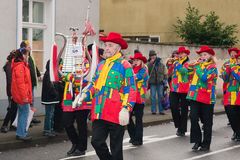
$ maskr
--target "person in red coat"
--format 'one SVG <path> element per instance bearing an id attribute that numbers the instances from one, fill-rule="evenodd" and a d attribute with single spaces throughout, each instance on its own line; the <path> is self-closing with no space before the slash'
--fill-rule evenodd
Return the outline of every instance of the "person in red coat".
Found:
<path id="1" fill-rule="evenodd" d="M 16 139 L 25 141 L 30 140 L 31 140 L 31 138 L 28 134 L 28 132 L 26 128 L 30 107 L 31 102 L 32 104 L 32 86 L 30 74 L 30 69 L 29 69 L 27 61 L 28 57 L 28 51 L 24 48 L 19 48 L 21 49 L 16 50 L 16 54 L 14 59 L 12 62 L 12 82 L 11 91 L 13 100 L 17 103 L 18 107 L 18 115 L 16 135 Z"/>

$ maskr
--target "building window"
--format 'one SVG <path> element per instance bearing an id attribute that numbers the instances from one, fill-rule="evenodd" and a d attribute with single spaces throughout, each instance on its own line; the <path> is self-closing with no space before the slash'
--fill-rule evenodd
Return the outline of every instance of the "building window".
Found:
<path id="1" fill-rule="evenodd" d="M 40 71 L 43 71 L 43 65 L 44 45 L 44 32 L 47 27 L 46 26 L 44 17 L 45 13 L 45 1 L 47 0 L 23 0 L 22 9 L 22 39 L 25 40 L 29 40 L 32 50 L 32 56 L 35 60 L 35 62 L 37 66 Z"/>

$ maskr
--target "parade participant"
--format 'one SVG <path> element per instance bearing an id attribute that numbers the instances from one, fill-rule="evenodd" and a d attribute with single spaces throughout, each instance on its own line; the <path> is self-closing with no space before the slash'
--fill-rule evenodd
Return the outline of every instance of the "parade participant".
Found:
<path id="1" fill-rule="evenodd" d="M 182 46 L 180 47 L 179 47 L 177 52 L 178 56 L 174 58 L 171 64 L 169 60 L 168 65 L 169 72 L 171 72 L 170 69 L 173 68 L 172 70 L 172 74 L 170 86 L 170 106 L 174 123 L 175 127 L 177 130 L 176 135 L 179 136 L 185 136 L 185 132 L 187 131 L 188 108 L 189 103 L 186 99 L 187 93 L 189 89 L 189 79 L 188 64 L 189 60 L 188 55 L 189 57 L 190 52 L 189 50 Z"/>
<path id="2" fill-rule="evenodd" d="M 68 136 L 68 137 L 72 144 L 71 148 L 67 153 L 68 156 L 76 156 L 85 155 L 85 153 L 87 149 L 87 119 L 90 112 L 91 107 L 91 103 L 90 101 L 86 102 L 84 102 L 79 106 L 75 107 L 72 107 L 73 97 L 72 93 L 71 95 L 71 91 L 72 89 L 74 95 L 77 95 L 79 92 L 78 87 L 80 83 L 78 78 L 73 76 L 73 74 L 69 73 L 62 79 L 65 83 L 64 93 L 63 98 L 62 106 L 63 110 L 63 121 L 64 127 Z M 83 87 L 85 87 L 88 83 L 89 82 L 85 81 L 83 83 Z M 77 131 L 74 125 L 75 121 L 77 124 Z M 73 87 L 71 87 L 71 83 Z"/>
<path id="3" fill-rule="evenodd" d="M 234 133 L 231 139 L 234 140 L 240 141 L 240 125 L 239 127 L 240 119 L 240 91 L 239 93 L 240 87 L 240 52 L 239 50 L 235 48 L 231 49 L 230 50 L 231 57 L 229 61 L 223 65 L 221 72 L 221 76 L 220 76 L 223 80 L 224 81 L 224 85 L 223 89 L 224 89 L 223 101 L 226 113 L 230 123 L 232 129 Z M 238 50 L 238 54 L 231 52 L 235 52 Z M 234 54 L 234 57 L 231 55 Z"/>
<path id="4" fill-rule="evenodd" d="M 154 116 L 156 113 L 156 104 L 158 104 L 159 114 L 161 115 L 165 115 L 162 103 L 163 95 L 164 82 L 167 78 L 166 68 L 164 64 L 162 62 L 161 58 L 159 58 L 154 50 L 150 50 L 149 55 L 149 61 L 148 65 L 149 73 L 149 81 L 148 81 L 150 89 L 151 105 L 151 111 Z M 158 97 L 158 98 L 157 102 L 156 100 L 156 93 Z"/>
<path id="5" fill-rule="evenodd" d="M 93 122 L 92 125 L 92 138 L 91 142 L 100 160 L 123 160 L 123 151 L 122 147 L 124 132 L 124 126 L 128 124 L 130 111 L 131 111 L 134 105 L 136 98 L 136 89 L 133 72 L 132 68 L 128 61 L 122 58 L 122 54 L 120 52 L 121 49 L 126 49 L 128 46 L 126 42 L 119 33 L 110 32 L 108 36 L 101 39 L 105 44 L 105 56 L 106 60 L 100 62 L 97 68 L 92 84 L 85 93 L 82 94 L 79 100 L 82 101 L 83 99 L 88 100 L 93 99 L 92 101 L 91 118 Z M 110 133 L 110 152 L 107 145 L 106 140 Z"/>
<path id="6" fill-rule="evenodd" d="M 76 56 L 75 59 L 75 73 L 71 72 L 68 72 L 62 79 L 65 83 L 63 98 L 62 106 L 63 112 L 63 121 L 64 127 L 69 138 L 72 144 L 71 148 L 67 153 L 68 156 L 76 156 L 85 155 L 87 148 L 87 122 L 88 116 L 90 112 L 91 106 L 91 101 L 84 102 L 80 105 L 77 106 L 73 104 L 74 101 L 78 94 L 80 93 L 81 87 L 83 88 L 88 85 L 89 82 L 83 79 L 83 82 L 81 82 L 81 75 L 85 73 L 83 72 L 89 69 L 89 63 L 82 63 L 82 61 L 81 56 Z M 72 41 L 74 45 L 76 45 L 78 36 L 74 35 L 73 34 Z M 75 121 L 77 124 L 77 132 L 74 125 Z"/>
<path id="7" fill-rule="evenodd" d="M 15 57 L 12 63 L 12 82 L 11 91 L 13 100 L 17 103 L 18 107 L 18 118 L 17 122 L 16 139 L 25 141 L 30 140 L 31 140 L 31 138 L 28 134 L 28 132 L 26 128 L 30 107 L 31 102 L 32 104 L 32 86 L 29 67 L 27 63 L 28 57 L 28 52 L 25 48 L 21 48 L 17 50 L 16 51 Z"/>
<path id="8" fill-rule="evenodd" d="M 17 110 L 17 106 L 16 102 L 13 101 L 11 94 L 11 86 L 12 74 L 11 67 L 12 61 L 14 58 L 15 54 L 15 50 L 11 51 L 7 58 L 7 61 L 3 67 L 3 69 L 6 75 L 6 91 L 8 98 L 8 102 L 7 113 L 3 121 L 2 127 L 1 128 L 1 132 L 3 133 L 7 133 L 9 129 L 10 130 L 13 130 L 17 129 L 11 124 L 13 123 L 16 116 Z M 10 128 L 8 128 L 9 123 L 10 121 Z"/>
<path id="9" fill-rule="evenodd" d="M 237 54 L 239 50 L 238 48 L 229 48 L 228 51 L 230 58 L 231 59 L 227 59 L 222 66 L 221 71 L 221 73 L 223 73 L 226 69 L 226 66 L 229 66 L 230 62 L 232 64 L 236 62 L 236 58 L 235 57 Z M 227 81 L 223 81 L 223 95 L 224 95 L 227 89 L 227 86 L 229 82 Z M 235 139 L 235 135 L 234 133 L 232 139 Z M 221 75 L 220 73 L 220 78 L 224 78 L 222 76 L 222 74 Z M 227 112 L 226 110 L 226 106 L 225 108 L 224 106 L 225 112 Z M 228 116 L 228 121 L 230 121 L 229 118 Z M 230 125 L 230 122 L 227 124 Z"/>
<path id="10" fill-rule="evenodd" d="M 143 54 L 139 52 L 135 52 L 133 57 L 130 57 L 131 60 L 133 60 L 133 68 L 135 79 L 137 90 L 136 102 L 134 106 L 133 110 L 130 115 L 130 120 L 128 126 L 127 125 L 129 135 L 130 137 L 130 143 L 137 146 L 143 144 L 143 118 L 145 102 L 146 95 L 147 89 L 147 81 L 149 77 L 148 74 L 148 70 L 146 65 L 145 64 L 147 61 L 146 57 L 142 55 Z M 132 118 L 133 114 L 135 117 L 135 125 Z"/>
<path id="11" fill-rule="evenodd" d="M 178 60 L 178 50 L 174 50 L 176 51 L 173 51 L 171 57 L 167 59 L 166 65 L 168 72 L 167 76 L 168 74 L 168 81 L 167 79 L 170 89 L 171 92 L 171 84 L 173 71 L 174 67 L 173 63 L 177 58 Z"/>
<path id="12" fill-rule="evenodd" d="M 191 150 L 196 151 L 200 148 L 201 151 L 209 151 L 212 137 L 213 114 L 214 106 L 216 100 L 216 96 L 215 89 L 216 85 L 217 75 L 218 74 L 216 64 L 214 58 L 215 53 L 213 49 L 207 46 L 201 46 L 199 51 L 195 51 L 200 55 L 200 58 L 195 62 L 191 64 L 194 70 L 193 76 L 188 93 L 187 98 L 190 102 L 190 108 L 191 106 L 190 114 L 191 122 L 190 143 L 195 143 Z M 202 138 L 202 133 L 199 124 L 199 118 L 201 117 L 204 126 L 203 129 L 203 141 Z"/>

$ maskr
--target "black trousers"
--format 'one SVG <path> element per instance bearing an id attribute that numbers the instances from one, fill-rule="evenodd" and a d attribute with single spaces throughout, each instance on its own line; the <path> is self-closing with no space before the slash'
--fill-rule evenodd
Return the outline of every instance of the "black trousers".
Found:
<path id="1" fill-rule="evenodd" d="M 190 113 L 191 123 L 190 142 L 193 143 L 201 143 L 204 145 L 209 145 L 210 147 L 212 136 L 212 132 L 213 118 L 214 104 L 206 104 L 195 101 L 190 101 L 191 110 Z M 200 117 L 202 118 L 203 126 L 204 124 L 203 131 L 203 141 L 202 138 L 202 134 L 199 122 Z"/>
<path id="2" fill-rule="evenodd" d="M 231 125 L 231 127 L 234 132 L 235 134 L 236 132 L 237 136 L 240 136 L 240 106 L 234 105 L 227 105 L 226 107 L 225 105 L 225 110 L 228 118 Z"/>
<path id="3" fill-rule="evenodd" d="M 129 124 L 127 126 L 128 132 L 130 137 L 132 141 L 143 142 L 143 120 L 144 108 L 144 104 L 138 104 L 136 103 L 133 109 L 133 112 L 131 112 L 130 117 Z M 133 114 L 135 117 L 135 122 L 134 124 L 133 118 Z"/>
<path id="4" fill-rule="evenodd" d="M 170 92 L 170 105 L 173 119 L 175 127 L 176 129 L 177 127 L 180 132 L 186 132 L 187 130 L 188 111 L 189 102 L 188 101 L 186 98 L 187 94 L 183 93 Z"/>
<path id="5" fill-rule="evenodd" d="M 59 104 L 55 105 L 54 116 L 54 127 L 53 125 L 54 131 L 62 131 L 64 129 L 63 120 L 63 111 L 61 107 L 61 106 L 60 102 Z"/>
<path id="6" fill-rule="evenodd" d="M 9 105 L 7 109 L 7 113 L 4 119 L 2 126 L 8 126 L 8 125 L 10 121 L 10 127 L 11 125 L 15 119 L 17 111 L 17 105 L 9 96 L 8 99 Z"/>
<path id="7" fill-rule="evenodd" d="M 123 146 L 124 126 L 118 125 L 120 124 L 115 124 L 107 121 L 101 120 L 96 120 L 93 122 L 92 129 L 92 138 L 91 143 L 95 150 L 100 160 L 123 160 L 123 151 L 122 146 Z M 106 140 L 109 134 L 110 134 L 110 146 L 111 154 L 110 152 L 107 145 Z"/>
<path id="8" fill-rule="evenodd" d="M 65 112 L 63 113 L 63 117 L 64 127 L 69 138 L 72 143 L 72 144 L 76 144 L 78 149 L 81 151 L 83 151 L 87 150 L 87 119 L 90 112 L 90 110 L 77 110 L 79 111 L 69 112 Z M 78 132 L 76 130 L 74 126 L 74 123 L 76 120 Z"/>

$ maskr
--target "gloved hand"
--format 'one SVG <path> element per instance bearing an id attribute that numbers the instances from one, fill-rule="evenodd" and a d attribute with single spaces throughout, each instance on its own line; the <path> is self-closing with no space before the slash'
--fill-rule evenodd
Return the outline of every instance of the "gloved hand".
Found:
<path id="1" fill-rule="evenodd" d="M 126 108 L 122 108 L 120 112 L 119 113 L 119 121 L 120 125 L 124 126 L 128 124 L 129 122 L 129 115 L 130 117 L 129 112 Z"/>
<path id="2" fill-rule="evenodd" d="M 75 99 L 72 103 L 72 108 L 75 108 L 79 105 L 81 105 L 83 100 L 87 97 L 86 93 L 82 93 L 81 96 L 79 93 L 75 98 Z"/>

